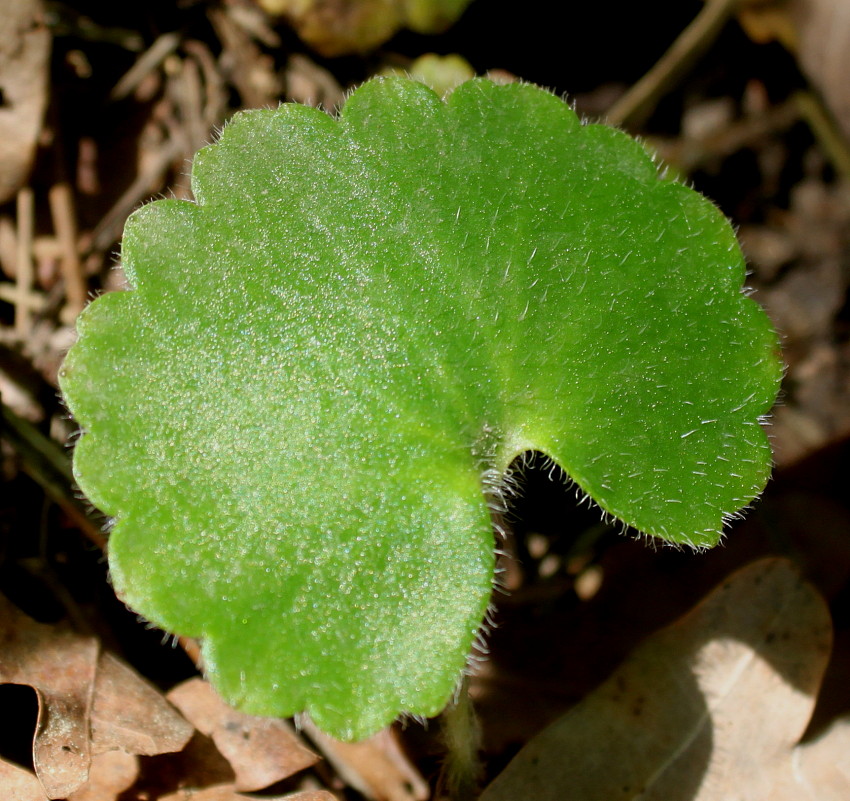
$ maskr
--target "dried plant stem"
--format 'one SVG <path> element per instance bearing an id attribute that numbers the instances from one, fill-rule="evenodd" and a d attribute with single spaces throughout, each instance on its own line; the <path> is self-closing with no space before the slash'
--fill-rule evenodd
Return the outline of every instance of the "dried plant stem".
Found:
<path id="1" fill-rule="evenodd" d="M 61 508 L 90 541 L 102 549 L 105 548 L 106 541 L 99 523 L 89 517 L 84 506 L 75 495 L 72 488 L 73 482 L 69 460 L 61 447 L 43 434 L 29 422 L 19 417 L 5 404 L 0 403 L 0 426 L 3 430 L 3 435 L 19 455 L 24 471 L 41 486 L 47 496 Z"/>
<path id="2" fill-rule="evenodd" d="M 615 103 L 605 117 L 610 124 L 630 128 L 638 127 L 653 111 L 658 101 L 690 68 L 712 44 L 723 27 L 739 5 L 740 0 L 706 0 L 704 8 L 679 36 L 654 66 Z"/>
<path id="3" fill-rule="evenodd" d="M 16 287 L 15 331 L 23 339 L 29 334 L 32 322 L 32 314 L 38 298 L 32 291 L 34 276 L 34 269 L 32 259 L 32 246 L 34 234 L 34 195 L 31 187 L 24 187 L 19 192 L 17 198 L 17 243 L 16 266 Z"/>
<path id="4" fill-rule="evenodd" d="M 77 248 L 77 226 L 72 189 L 67 182 L 60 180 L 51 187 L 48 193 L 48 199 L 56 237 L 60 245 L 62 254 L 60 263 L 65 283 L 66 303 L 66 320 L 72 323 L 87 303 L 87 284 Z"/>
<path id="5" fill-rule="evenodd" d="M 840 128 L 830 110 L 814 92 L 801 92 L 794 93 L 792 99 L 800 114 L 809 126 L 819 143 L 824 153 L 836 171 L 846 179 L 850 178 L 850 147 Z"/>
<path id="6" fill-rule="evenodd" d="M 446 751 L 440 783 L 448 797 L 452 801 L 471 801 L 477 797 L 479 784 L 482 772 L 482 765 L 479 757 L 480 745 L 480 726 L 469 695 L 469 678 L 464 677 L 456 698 L 444 711 L 441 717 L 442 735 Z"/>

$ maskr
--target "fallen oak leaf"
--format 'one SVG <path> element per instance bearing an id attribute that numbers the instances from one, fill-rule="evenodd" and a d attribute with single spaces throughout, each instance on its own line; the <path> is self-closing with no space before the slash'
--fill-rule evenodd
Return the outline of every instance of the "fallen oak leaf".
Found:
<path id="1" fill-rule="evenodd" d="M 237 793 L 233 784 L 225 784 L 197 789 L 193 788 L 183 788 L 175 792 L 160 796 L 158 801 L 250 801 L 250 797 Z"/>
<path id="2" fill-rule="evenodd" d="M 180 750 L 191 739 L 194 729 L 165 699 L 162 694 L 114 655 L 101 650 L 96 638 L 79 634 L 65 624 L 41 624 L 26 615 L 0 593 L 0 682 L 31 686 L 37 694 L 39 708 L 33 747 L 33 761 L 36 774 L 48 798 L 62 798 L 72 795 L 87 784 L 93 756 L 116 749 L 132 754 L 148 755 Z"/>
<path id="3" fill-rule="evenodd" d="M 799 745 L 795 750 L 794 781 L 781 788 L 784 792 L 782 798 L 818 801 L 846 801 L 850 796 L 850 718 L 845 717 L 835 721 L 816 739 Z"/>
<path id="4" fill-rule="evenodd" d="M 320 758 L 304 745 L 286 722 L 279 719 L 252 716 L 235 710 L 226 704 L 206 681 L 196 678 L 185 681 L 171 690 L 167 697 L 198 730 L 212 739 L 217 748 L 230 764 L 235 774 L 234 789 L 241 791 L 261 790 L 315 764 Z"/>
<path id="5" fill-rule="evenodd" d="M 51 625 L 36 623 L 0 594 L 0 682 L 32 686 L 38 698 L 38 714 L 33 745 L 33 761 L 35 772 L 48 798 L 64 798 L 87 781 L 91 759 L 89 724 L 99 647 L 95 637 L 81 636 L 63 624 Z"/>
<path id="6" fill-rule="evenodd" d="M 0 788 L 3 792 L 5 801 L 45 801 L 46 797 L 43 787 L 34 773 L 16 764 L 0 758 Z"/>
<path id="7" fill-rule="evenodd" d="M 135 755 L 157 755 L 181 750 L 193 735 L 194 728 L 166 699 L 163 694 L 112 653 L 102 651 L 98 662 L 94 699 L 91 717 L 92 754 L 97 754 L 116 749 Z"/>
<path id="8" fill-rule="evenodd" d="M 180 751 L 140 758 L 140 768 L 138 780 L 126 793 L 131 798 L 161 798 L 185 789 L 195 792 L 208 788 L 228 788 L 235 793 L 235 771 L 218 749 L 212 739 L 196 730 L 193 737 Z"/>
<path id="9" fill-rule="evenodd" d="M 68 796 L 67 801 L 115 801 L 121 794 L 125 790 L 132 786 L 138 777 L 139 767 L 138 757 L 120 750 L 116 750 L 93 755 L 88 780 L 85 785 Z"/>
<path id="10" fill-rule="evenodd" d="M 392 728 L 383 730 L 370 738 L 356 742 L 345 742 L 334 739 L 321 731 L 309 719 L 302 721 L 302 727 L 325 756 L 345 783 L 371 801 L 423 801 L 429 797 L 429 787 L 417 769 L 404 754 L 395 739 Z"/>
<path id="11" fill-rule="evenodd" d="M 806 782 L 794 768 L 808 745 L 795 750 L 810 717 L 828 659 L 831 642 L 831 621 L 825 602 L 788 561 L 767 558 L 738 571 L 683 618 L 646 640 L 607 681 L 570 711 L 530 741 L 484 792 L 480 801 L 508 801 L 528 797 L 538 801 L 634 799 L 662 801 L 678 798 L 694 801 L 787 801 L 805 796 Z"/>
<path id="12" fill-rule="evenodd" d="M 338 801 L 338 797 L 332 793 L 324 790 L 306 790 L 282 797 L 280 801 Z"/>
<path id="13" fill-rule="evenodd" d="M 158 801 L 256 801 L 257 796 L 249 796 L 238 793 L 232 785 L 219 785 L 198 790 L 188 788 L 159 797 Z M 339 801 L 335 795 L 326 791 L 306 791 L 293 794 L 288 794 L 284 796 L 263 796 L 263 801 Z"/>

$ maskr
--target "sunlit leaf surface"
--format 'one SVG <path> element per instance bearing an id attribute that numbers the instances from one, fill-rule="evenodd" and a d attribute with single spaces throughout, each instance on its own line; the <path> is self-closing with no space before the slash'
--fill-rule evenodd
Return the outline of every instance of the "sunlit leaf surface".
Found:
<path id="1" fill-rule="evenodd" d="M 133 215 L 126 229 L 122 258 L 132 291 L 103 296 L 86 309 L 61 379 L 66 398 L 84 432 L 74 455 L 79 484 L 92 501 L 116 520 L 108 553 L 115 587 L 129 605 L 166 630 L 203 638 L 208 673 L 226 698 L 250 712 L 285 716 L 307 709 L 320 727 L 339 737 L 365 737 L 403 712 L 432 716 L 446 703 L 462 669 L 490 596 L 495 548 L 484 486 L 526 449 L 545 452 L 608 513 L 650 535 L 697 546 L 715 545 L 724 520 L 754 498 L 767 480 L 771 453 L 758 421 L 773 401 L 780 373 L 774 333 L 761 309 L 741 292 L 745 268 L 730 226 L 710 203 L 686 187 L 661 179 L 642 146 L 611 128 L 582 124 L 563 101 L 533 86 L 466 82 L 443 101 L 418 83 L 395 79 L 372 81 L 352 94 L 338 120 L 299 104 L 238 115 L 217 144 L 199 153 L 192 172 L 197 203 L 161 199 Z"/>

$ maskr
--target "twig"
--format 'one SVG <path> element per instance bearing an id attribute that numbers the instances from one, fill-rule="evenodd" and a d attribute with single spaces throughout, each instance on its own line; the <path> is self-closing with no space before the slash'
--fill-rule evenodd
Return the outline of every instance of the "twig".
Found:
<path id="1" fill-rule="evenodd" d="M 201 70 L 205 91 L 203 110 L 204 119 L 209 132 L 220 126 L 224 119 L 227 108 L 227 96 L 224 81 L 218 69 L 215 59 L 207 46 L 202 42 L 195 40 L 187 40 L 183 46 L 184 51 L 197 62 Z"/>
<path id="2" fill-rule="evenodd" d="M 281 88 L 273 68 L 272 60 L 260 50 L 242 27 L 233 20 L 227 9 L 209 8 L 208 17 L 214 28 L 223 48 L 222 63 L 227 63 L 230 80 L 236 88 L 242 100 L 243 108 L 263 108 L 275 103 L 280 94 Z"/>
<path id="3" fill-rule="evenodd" d="M 613 105 L 606 115 L 607 121 L 613 125 L 632 128 L 637 127 L 649 117 L 660 99 L 692 66 L 709 48 L 741 0 L 706 0 L 705 5 L 698 15 L 679 36 L 656 64 Z"/>
<path id="4" fill-rule="evenodd" d="M 298 102 L 332 111 L 341 107 L 344 101 L 345 94 L 342 88 L 330 71 L 320 66 L 306 56 L 294 52 L 289 57 L 285 74 L 286 93 L 289 98 Z"/>
<path id="5" fill-rule="evenodd" d="M 235 23 L 254 39 L 271 49 L 281 48 L 281 37 L 269 26 L 268 15 L 257 5 L 230 3 L 227 6 L 227 12 Z"/>
<path id="6" fill-rule="evenodd" d="M 139 58 L 114 86 L 110 94 L 110 100 L 116 101 L 124 98 L 131 94 L 153 70 L 157 68 L 180 44 L 180 35 L 176 32 L 170 32 L 160 36 Z"/>
<path id="7" fill-rule="evenodd" d="M 87 294 L 87 284 L 83 271 L 77 248 L 77 229 L 73 198 L 70 186 L 64 180 L 56 183 L 49 189 L 48 196 L 54 230 L 62 252 L 60 263 L 64 280 L 67 303 L 67 316 L 73 321 L 86 304 Z"/>
<path id="8" fill-rule="evenodd" d="M 169 115 L 164 121 L 171 139 L 183 141 L 183 159 L 190 160 L 195 152 L 210 141 L 211 130 L 206 121 L 203 107 L 204 95 L 199 64 L 194 58 L 186 58 L 180 62 L 180 69 L 168 77 L 166 88 L 166 96 L 174 113 Z M 179 175 L 170 188 L 176 197 L 191 198 L 190 176 L 185 171 Z"/>
<path id="9" fill-rule="evenodd" d="M 16 265 L 16 298 L 15 327 L 16 331 L 21 337 L 25 337 L 29 332 L 31 321 L 31 310 L 28 302 L 33 280 L 32 245 L 34 230 L 34 198 L 32 189 L 24 186 L 19 192 L 17 198 L 17 242 Z"/>
<path id="10" fill-rule="evenodd" d="M 800 115 L 808 124 L 828 159 L 836 171 L 846 179 L 850 179 L 850 145 L 828 109 L 815 93 L 802 91 L 794 94 L 791 99 L 796 105 Z"/>
<path id="11" fill-rule="evenodd" d="M 794 97 L 757 115 L 751 115 L 736 121 L 710 136 L 698 138 L 680 137 L 674 140 L 652 141 L 663 161 L 673 165 L 688 175 L 712 159 L 725 158 L 766 137 L 781 134 L 801 119 L 800 109 Z"/>
<path id="12" fill-rule="evenodd" d="M 106 545 L 106 539 L 99 524 L 87 514 L 81 502 L 75 497 L 73 489 L 73 478 L 68 458 L 60 446 L 40 432 L 36 427 L 19 417 L 0 401 L 0 414 L 3 424 L 3 434 L 21 458 L 24 471 L 41 486 L 47 496 L 61 508 L 90 541 L 103 550 Z"/>
<path id="13" fill-rule="evenodd" d="M 92 233 L 92 237 L 88 252 L 104 252 L 116 241 L 120 238 L 121 229 L 128 216 L 138 204 L 152 193 L 152 187 L 160 183 L 164 175 L 172 163 L 183 151 L 183 142 L 168 140 L 161 148 L 145 171 L 139 175 L 100 221 Z"/>
<path id="14" fill-rule="evenodd" d="M 48 302 L 44 294 L 34 290 L 22 292 L 18 285 L 13 285 L 3 281 L 0 285 L 0 299 L 16 306 L 16 315 L 26 312 L 30 319 L 25 331 L 31 330 L 31 319 L 32 313 L 39 313 L 43 312 Z M 21 333 L 19 338 L 25 338 L 27 333 Z"/>

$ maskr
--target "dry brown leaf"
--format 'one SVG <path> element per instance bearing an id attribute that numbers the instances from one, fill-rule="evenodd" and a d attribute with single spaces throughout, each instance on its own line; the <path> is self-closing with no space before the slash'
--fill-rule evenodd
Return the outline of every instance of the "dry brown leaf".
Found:
<path id="1" fill-rule="evenodd" d="M 187 788 L 165 795 L 159 797 L 158 801 L 250 801 L 249 796 L 239 795 L 232 784 L 220 785 L 198 789 Z"/>
<path id="2" fill-rule="evenodd" d="M 792 798 L 795 791 L 799 800 L 824 801 L 846 801 L 850 796 L 850 718 L 844 718 L 836 721 L 818 738 L 795 749 L 795 781 L 791 787 L 787 788 L 782 798 Z"/>
<path id="3" fill-rule="evenodd" d="M 160 797 L 157 801 L 256 801 L 255 797 L 243 795 L 237 792 L 232 785 L 220 785 L 199 790 L 186 789 Z M 264 796 L 262 801 L 339 801 L 334 795 L 325 791 L 308 791 L 301 793 L 291 794 L 284 796 Z"/>
<path id="4" fill-rule="evenodd" d="M 40 782 L 32 772 L 0 758 L 0 790 L 2 790 L 4 801 L 45 801 L 46 796 Z"/>
<path id="5" fill-rule="evenodd" d="M 788 6 L 788 13 L 796 29 L 798 45 L 798 58 L 803 71 L 821 93 L 844 133 L 845 137 L 850 137 L 850 40 L 850 4 L 845 0 L 792 0 Z"/>
<path id="6" fill-rule="evenodd" d="M 115 801 L 123 791 L 133 785 L 137 778 L 139 769 L 137 756 L 121 751 L 111 751 L 93 756 L 88 781 L 83 787 L 69 796 L 67 801 Z"/>
<path id="7" fill-rule="evenodd" d="M 223 701 L 206 681 L 197 678 L 181 683 L 169 693 L 168 698 L 199 731 L 212 738 L 217 748 L 232 766 L 235 776 L 235 789 L 246 791 L 263 789 L 315 764 L 319 757 L 307 749 L 285 721 L 277 719 L 252 716 L 234 710 Z"/>
<path id="8" fill-rule="evenodd" d="M 0 204 L 10 199 L 27 180 L 46 104 L 49 72 L 50 35 L 44 22 L 41 0 L 4 0 L 0 17 Z"/>
<path id="9" fill-rule="evenodd" d="M 130 754 L 152 755 L 180 751 L 192 737 L 194 729 L 166 700 L 158 690 L 143 679 L 131 668 L 112 654 L 103 652 L 98 662 L 94 702 L 91 714 L 92 753 L 96 754 L 118 749 Z"/>
<path id="10" fill-rule="evenodd" d="M 358 742 L 341 742 L 330 737 L 319 730 L 309 720 L 302 723 L 306 732 L 330 762 L 345 782 L 371 801 L 424 801 L 429 795 L 429 787 L 417 770 L 400 750 L 391 729 L 386 729 L 371 738 Z"/>
<path id="11" fill-rule="evenodd" d="M 88 786 L 90 766 L 94 755 L 118 749 L 127 753 L 148 755 L 181 750 L 195 731 L 165 699 L 159 692 L 113 655 L 101 651 L 95 637 L 82 636 L 63 624 L 50 625 L 37 623 L 0 595 L 0 682 L 30 686 L 36 691 L 39 709 L 33 748 L 33 760 L 36 773 L 48 798 L 64 798 Z"/>
<path id="12" fill-rule="evenodd" d="M 525 746 L 482 796 L 481 801 L 513 801 L 523 798 L 591 801 L 617 799 L 712 801 L 788 801 L 816 796 L 806 794 L 826 780 L 812 745 L 795 747 L 807 726 L 831 647 L 831 621 L 824 601 L 788 561 L 767 558 L 735 573 L 692 611 L 642 644 L 606 682 Z M 811 773 L 799 770 L 807 758 Z"/>
<path id="13" fill-rule="evenodd" d="M 95 638 L 80 636 L 65 626 L 39 624 L 20 611 L 0 595 L 0 682 L 32 686 L 38 698 L 38 716 L 33 748 L 33 760 L 36 774 L 49 798 L 64 798 L 87 781 L 91 758 L 90 749 L 89 722 L 99 646 Z"/>
<path id="14" fill-rule="evenodd" d="M 850 17 L 850 4 L 845 0 L 787 0 L 786 2 L 764 3 L 753 3 L 742 8 L 739 19 L 749 35 L 755 42 L 765 42 L 777 39 L 796 54 L 803 71 L 815 87 L 820 91 L 846 137 L 850 137 Z"/>
<path id="15" fill-rule="evenodd" d="M 197 731 L 182 751 L 140 758 L 140 777 L 126 795 L 129 798 L 143 798 L 156 799 L 185 790 L 196 792 L 206 788 L 227 787 L 234 791 L 235 772 L 216 747 L 212 739 Z"/>

